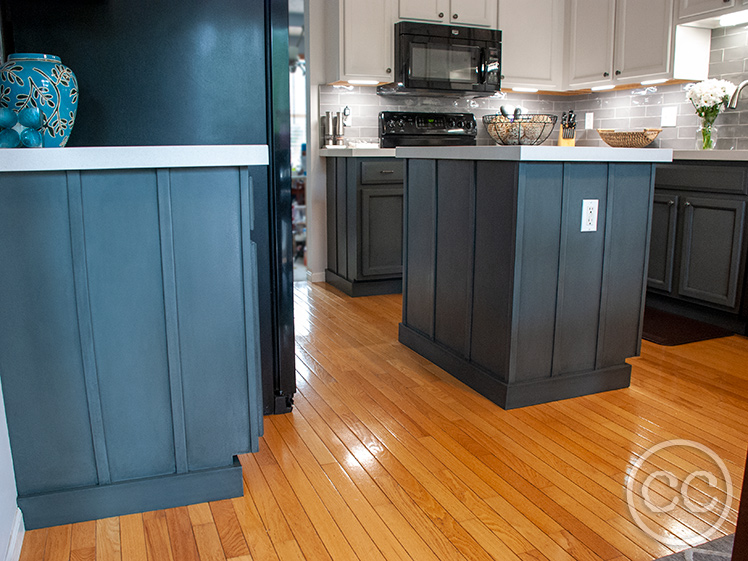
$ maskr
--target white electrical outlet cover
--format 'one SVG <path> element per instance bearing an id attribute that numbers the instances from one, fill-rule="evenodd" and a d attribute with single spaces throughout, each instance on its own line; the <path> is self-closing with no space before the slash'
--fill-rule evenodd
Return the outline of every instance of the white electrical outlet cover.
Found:
<path id="1" fill-rule="evenodd" d="M 661 127 L 675 127 L 677 124 L 677 114 L 678 108 L 675 106 L 667 106 L 662 108 L 661 123 Z"/>
<path id="2" fill-rule="evenodd" d="M 582 203 L 581 232 L 597 231 L 598 213 L 599 199 L 584 199 Z"/>
<path id="3" fill-rule="evenodd" d="M 588 112 L 586 113 L 585 114 L 585 129 L 590 130 L 594 128 L 594 113 L 592 112 Z"/>

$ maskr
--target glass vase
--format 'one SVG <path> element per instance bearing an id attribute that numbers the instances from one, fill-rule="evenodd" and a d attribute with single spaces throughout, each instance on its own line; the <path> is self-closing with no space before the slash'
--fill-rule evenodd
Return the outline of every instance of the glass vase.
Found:
<path id="1" fill-rule="evenodd" d="M 714 121 L 702 118 L 696 134 L 697 148 L 701 150 L 713 150 L 716 146 L 717 127 L 714 125 Z"/>

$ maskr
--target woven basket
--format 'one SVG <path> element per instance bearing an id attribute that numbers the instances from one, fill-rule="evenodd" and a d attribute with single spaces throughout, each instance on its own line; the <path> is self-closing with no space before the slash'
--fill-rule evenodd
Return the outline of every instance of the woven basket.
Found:
<path id="1" fill-rule="evenodd" d="M 604 142 L 612 147 L 618 147 L 641 148 L 646 146 L 653 142 L 662 129 L 660 128 L 648 128 L 641 131 L 616 131 L 612 129 L 597 129 L 597 131 Z"/>
<path id="2" fill-rule="evenodd" d="M 502 115 L 487 115 L 482 118 L 488 133 L 495 142 L 504 145 L 531 145 L 543 143 L 551 135 L 558 116 L 550 114 L 523 114 L 516 117 L 506 117 Z"/>

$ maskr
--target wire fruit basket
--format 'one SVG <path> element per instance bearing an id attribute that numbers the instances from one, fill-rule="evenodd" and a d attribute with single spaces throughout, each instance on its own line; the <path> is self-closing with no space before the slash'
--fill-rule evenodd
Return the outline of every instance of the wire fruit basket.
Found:
<path id="1" fill-rule="evenodd" d="M 653 142 L 662 129 L 660 128 L 648 128 L 640 131 L 616 131 L 613 129 L 597 129 L 597 131 L 603 141 L 611 147 L 618 147 L 641 148 L 646 146 Z"/>
<path id="2" fill-rule="evenodd" d="M 483 121 L 488 133 L 495 142 L 504 145 L 535 145 L 544 142 L 550 136 L 558 117 L 551 114 L 523 114 L 516 116 L 506 116 L 497 114 L 484 116 Z"/>

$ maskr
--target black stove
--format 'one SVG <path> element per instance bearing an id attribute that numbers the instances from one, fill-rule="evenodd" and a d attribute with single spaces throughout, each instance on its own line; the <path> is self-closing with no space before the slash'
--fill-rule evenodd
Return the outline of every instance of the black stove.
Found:
<path id="1" fill-rule="evenodd" d="M 398 146 L 460 146 L 476 144 L 477 127 L 474 115 L 470 113 L 445 113 L 401 112 L 384 111 L 379 114 L 379 128 L 380 148 L 392 148 Z"/>

